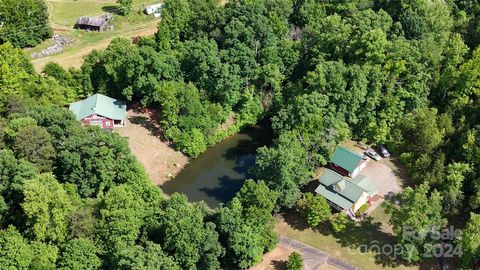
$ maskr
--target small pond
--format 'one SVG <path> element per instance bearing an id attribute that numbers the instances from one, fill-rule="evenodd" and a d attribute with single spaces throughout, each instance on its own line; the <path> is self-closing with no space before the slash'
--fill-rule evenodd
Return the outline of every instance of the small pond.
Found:
<path id="1" fill-rule="evenodd" d="M 204 201 L 212 208 L 229 201 L 242 186 L 244 181 L 252 176 L 248 171 L 254 165 L 256 149 L 270 143 L 272 136 L 270 128 L 258 125 L 253 127 L 248 127 L 241 132 L 231 136 L 216 145 L 209 148 L 198 157 L 190 161 L 180 173 L 173 179 L 165 183 L 162 188 L 165 193 L 170 194 L 177 192 L 186 194 L 190 201 Z"/>

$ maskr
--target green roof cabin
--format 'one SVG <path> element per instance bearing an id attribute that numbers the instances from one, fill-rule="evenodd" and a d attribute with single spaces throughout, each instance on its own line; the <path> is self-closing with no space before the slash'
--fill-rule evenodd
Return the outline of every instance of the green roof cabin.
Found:
<path id="1" fill-rule="evenodd" d="M 126 105 L 125 101 L 117 100 L 98 93 L 83 100 L 76 102 L 70 104 L 69 109 L 71 111 L 75 114 L 77 119 L 85 126 L 92 125 L 99 126 L 104 129 L 112 129 L 115 127 L 124 127 L 126 124 Z"/>
<path id="2" fill-rule="evenodd" d="M 367 163 L 367 158 L 362 155 L 353 152 L 343 147 L 337 147 L 331 160 L 329 164 L 331 169 L 335 171 L 343 176 L 348 176 L 354 178 L 366 167 Z"/>
<path id="3" fill-rule="evenodd" d="M 374 196 L 378 193 L 378 189 L 375 183 L 367 177 L 362 175 L 356 177 L 352 179 L 341 175 L 329 169 L 325 169 L 325 170 L 319 179 L 320 185 L 316 188 L 315 192 L 320 195 L 326 198 L 330 205 L 334 208 L 341 211 L 345 210 L 354 213 L 363 205 L 369 201 Z"/>

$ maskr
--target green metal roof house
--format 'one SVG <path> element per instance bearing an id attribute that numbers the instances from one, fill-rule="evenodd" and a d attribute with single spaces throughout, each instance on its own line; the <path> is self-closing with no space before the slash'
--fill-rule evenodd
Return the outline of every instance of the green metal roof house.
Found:
<path id="1" fill-rule="evenodd" d="M 125 101 L 117 100 L 97 93 L 83 100 L 76 102 L 70 104 L 69 109 L 71 111 L 75 114 L 77 119 L 85 125 L 96 125 L 106 129 L 112 129 L 115 127 L 124 127 L 126 123 L 126 105 Z"/>
<path id="2" fill-rule="evenodd" d="M 343 147 L 337 147 L 332 158 L 330 162 L 330 168 L 334 170 L 344 176 L 349 176 L 353 178 L 357 176 L 363 168 L 365 168 L 367 164 L 367 158 L 362 155 L 353 152 Z"/>
<path id="3" fill-rule="evenodd" d="M 350 210 L 355 213 L 361 206 L 368 202 L 371 198 L 377 194 L 378 189 L 375 183 L 367 177 L 362 175 L 351 179 L 341 175 L 329 169 L 326 169 L 319 179 L 320 185 L 316 188 L 315 192 L 320 195 L 326 198 L 330 205 L 338 210 Z"/>

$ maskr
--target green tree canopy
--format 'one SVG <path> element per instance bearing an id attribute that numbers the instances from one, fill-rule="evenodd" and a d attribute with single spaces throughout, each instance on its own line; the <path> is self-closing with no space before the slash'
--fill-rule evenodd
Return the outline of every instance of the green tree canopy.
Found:
<path id="1" fill-rule="evenodd" d="M 39 171 L 42 172 L 51 171 L 53 167 L 53 163 L 55 158 L 55 150 L 52 144 L 52 140 L 51 135 L 43 128 L 35 125 L 31 125 L 19 129 L 14 141 L 13 149 L 18 158 L 22 158 L 36 165 Z"/>
<path id="2" fill-rule="evenodd" d="M 157 218 L 159 223 L 152 228 L 152 233 L 157 235 L 164 251 L 172 256 L 181 269 L 217 269 L 220 267 L 219 256 L 223 253 L 223 249 L 219 242 L 219 236 L 215 229 L 215 224 L 206 220 L 206 214 L 207 210 L 205 205 L 199 204 L 189 205 L 185 196 L 178 194 L 173 194 L 169 200 L 164 201 L 161 212 Z"/>
<path id="3" fill-rule="evenodd" d="M 435 190 L 429 194 L 429 185 L 423 184 L 414 189 L 408 186 L 399 197 L 399 206 L 388 204 L 388 211 L 391 215 L 390 222 L 396 235 L 398 243 L 400 243 L 405 251 L 402 256 L 407 260 L 415 262 L 420 260 L 422 255 L 427 249 L 429 245 L 436 244 L 435 237 L 431 237 L 431 233 L 442 228 L 446 225 L 446 221 L 442 216 L 442 196 Z"/>
<path id="4" fill-rule="evenodd" d="M 462 246 L 463 255 L 461 260 L 463 264 L 464 269 L 469 269 L 478 263 L 480 256 L 479 252 L 480 242 L 480 215 L 474 213 L 470 213 L 470 218 L 466 225 L 462 235 L 458 243 Z"/>
<path id="5" fill-rule="evenodd" d="M 0 45 L 0 67 L 2 71 L 0 75 L 0 87 L 2 90 L 0 94 L 0 104 L 4 104 L 8 96 L 13 95 L 19 95 L 23 94 L 25 84 L 32 79 L 34 72 L 33 67 L 27 55 L 20 49 L 15 48 L 9 43 Z M 10 4 L 8 9 L 15 8 L 15 4 Z M 4 30 L 3 26 L 0 31 Z M 5 4 L 5 1 L 0 2 Z"/>
<path id="6" fill-rule="evenodd" d="M 53 175 L 49 173 L 39 175 L 33 179 L 25 181 L 23 189 L 24 199 L 22 206 L 27 218 L 27 222 L 28 232 L 31 238 L 40 241 L 51 241 L 57 243 L 64 241 L 68 233 L 68 219 L 71 209 L 71 204 L 68 196 L 61 184 L 58 183 Z"/>
<path id="7" fill-rule="evenodd" d="M 52 35 L 52 31 L 48 21 L 48 13 L 46 3 L 42 0 L 0 0 L 0 20 L 2 23 L 2 27 L 0 27 L 0 44 L 8 42 L 12 43 L 15 47 L 32 47 L 38 44 Z M 28 10 L 28 14 L 24 12 Z"/>
<path id="8" fill-rule="evenodd" d="M 122 15 L 126 16 L 130 14 L 132 9 L 133 4 L 133 0 L 117 0 L 117 2 L 119 5 L 119 9 Z"/>
<path id="9" fill-rule="evenodd" d="M 64 269 L 79 270 L 83 269 L 88 270 L 96 270 L 100 268 L 102 262 L 98 255 L 99 250 L 95 243 L 88 239 L 82 238 L 75 238 L 67 242 L 62 250 L 60 258 L 58 263 L 59 269 Z"/>
<path id="10" fill-rule="evenodd" d="M 255 182 L 252 180 L 247 180 L 242 188 L 228 204 L 217 209 L 215 216 L 215 222 L 217 225 L 222 245 L 225 247 L 226 251 L 224 258 L 224 263 L 228 265 L 232 264 L 242 268 L 246 268 L 251 266 L 260 261 L 263 253 L 270 250 L 276 245 L 277 237 L 273 229 L 274 222 L 271 213 L 273 211 L 277 197 L 277 193 L 267 187 L 263 181 Z"/>
<path id="11" fill-rule="evenodd" d="M 303 259 L 299 253 L 295 251 L 289 255 L 287 263 L 287 270 L 301 270 L 303 267 Z"/>
<path id="12" fill-rule="evenodd" d="M 102 248 L 107 251 L 107 262 L 110 267 L 116 268 L 118 265 L 120 253 L 127 248 L 133 247 L 140 233 L 140 229 L 143 224 L 144 210 L 144 201 L 137 196 L 129 185 L 124 184 L 113 187 L 106 195 L 103 202 L 103 206 L 101 210 L 101 217 L 97 234 L 100 237 Z"/>
<path id="13" fill-rule="evenodd" d="M 24 270 L 30 269 L 31 264 L 34 256 L 32 249 L 26 239 L 17 231 L 15 227 L 10 226 L 5 230 L 0 230 L 0 262 L 3 267 L 15 269 Z"/>
<path id="14" fill-rule="evenodd" d="M 179 270 L 181 269 L 174 260 L 163 252 L 160 245 L 150 242 L 145 243 L 145 247 L 137 245 L 132 248 L 128 248 L 122 251 L 120 260 L 118 263 L 118 269 L 147 270 Z"/>
<path id="15" fill-rule="evenodd" d="M 23 200 L 23 193 L 22 191 L 24 182 L 31 179 L 36 175 L 37 171 L 36 167 L 32 164 L 24 160 L 20 160 L 16 159 L 12 151 L 3 148 L 0 152 L 0 220 L 1 224 L 6 224 L 17 221 L 21 224 L 22 209 L 21 209 L 20 204 Z"/>
<path id="16" fill-rule="evenodd" d="M 126 183 L 130 181 L 137 181 L 141 182 L 145 181 L 147 176 L 143 169 L 130 151 L 126 140 L 117 133 L 112 133 L 104 132 L 96 126 L 84 129 L 80 129 L 68 137 L 61 146 L 57 155 L 57 169 L 60 181 L 74 184 L 78 187 L 78 191 L 82 197 L 91 197 L 104 192 L 116 184 Z"/>
<path id="17" fill-rule="evenodd" d="M 319 195 L 315 195 L 312 193 L 305 193 L 297 202 L 297 210 L 301 215 L 305 217 L 307 222 L 310 227 L 314 227 L 328 220 L 331 214 L 329 205 L 324 197 Z"/>

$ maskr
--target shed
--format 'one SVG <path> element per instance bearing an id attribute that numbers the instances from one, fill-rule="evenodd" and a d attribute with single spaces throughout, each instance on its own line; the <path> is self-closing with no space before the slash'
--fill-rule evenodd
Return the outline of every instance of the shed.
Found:
<path id="1" fill-rule="evenodd" d="M 150 5 L 145 7 L 144 9 L 144 13 L 148 15 L 154 14 L 158 14 L 160 13 L 162 8 L 164 4 L 163 3 L 159 3 L 159 4 Z"/>
<path id="2" fill-rule="evenodd" d="M 73 112 L 78 120 L 85 126 L 92 125 L 96 125 L 101 127 L 104 129 L 112 129 L 115 127 L 124 127 L 126 123 L 126 102 L 124 101 L 114 99 L 97 93 L 83 100 L 70 104 L 69 110 Z"/>
<path id="3" fill-rule="evenodd" d="M 367 158 L 362 155 L 353 152 L 343 147 L 337 147 L 332 158 L 330 162 L 330 168 L 341 174 L 345 176 L 349 176 L 353 178 L 357 176 L 363 168 L 365 168 L 367 164 Z"/>
<path id="4" fill-rule="evenodd" d="M 81 29 L 93 31 L 104 31 L 107 25 L 110 18 L 111 17 L 106 14 L 98 17 L 93 17 L 83 16 L 79 18 L 78 19 L 74 27 L 74 28 L 79 29 Z"/>

